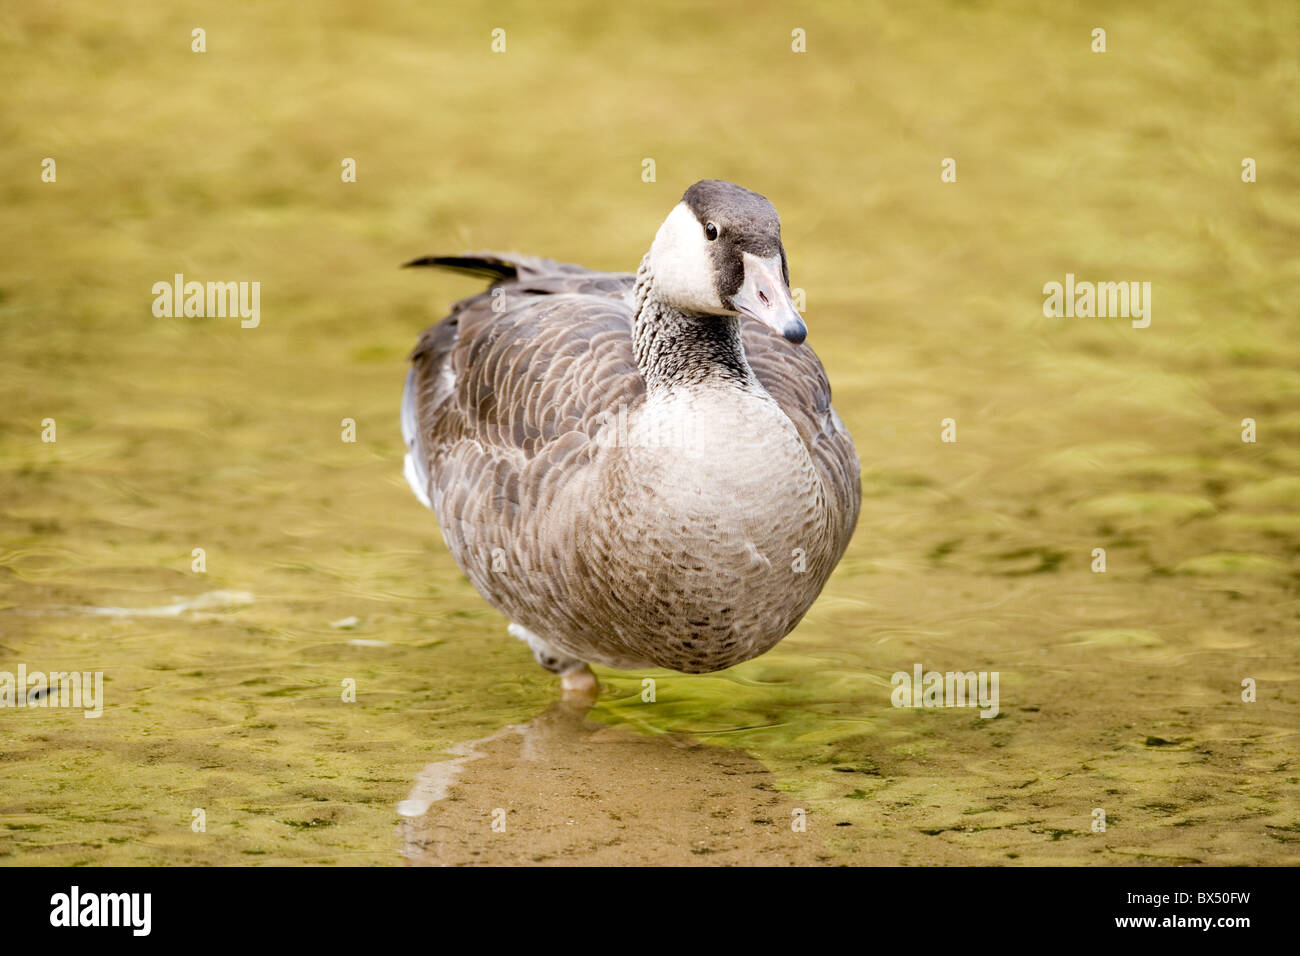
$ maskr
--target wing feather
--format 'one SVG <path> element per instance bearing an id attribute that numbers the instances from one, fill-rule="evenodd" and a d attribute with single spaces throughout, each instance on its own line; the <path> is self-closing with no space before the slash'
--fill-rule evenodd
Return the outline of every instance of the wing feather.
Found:
<path id="1" fill-rule="evenodd" d="M 488 291 L 456 303 L 450 315 L 424 333 L 413 352 L 402 411 L 403 432 L 409 451 L 407 473 L 418 495 L 438 513 L 447 545 L 476 584 L 481 584 L 465 560 L 473 549 L 508 547 L 527 535 L 520 518 L 545 506 L 568 475 L 591 459 L 591 438 L 623 405 L 630 414 L 644 399 L 645 387 L 632 351 L 630 294 L 635 278 L 629 274 L 594 272 L 575 265 L 500 253 L 475 253 L 456 257 L 430 257 L 413 263 L 444 266 L 493 279 Z M 831 406 L 831 390 L 823 368 L 810 347 L 794 345 L 757 323 L 742 322 L 744 348 L 757 377 L 793 422 L 819 469 L 833 508 L 843 519 L 838 551 L 842 553 L 856 523 L 860 496 L 858 459 L 850 437 Z"/>

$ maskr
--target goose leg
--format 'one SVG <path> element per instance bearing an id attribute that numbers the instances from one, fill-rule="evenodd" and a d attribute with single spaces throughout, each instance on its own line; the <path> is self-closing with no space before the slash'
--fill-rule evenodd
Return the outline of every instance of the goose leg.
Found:
<path id="1" fill-rule="evenodd" d="M 560 651 L 529 630 L 518 624 L 512 622 L 507 629 L 510 634 L 528 645 L 538 663 L 547 670 L 560 676 L 563 696 L 595 697 L 599 690 L 599 684 L 587 663 Z"/>

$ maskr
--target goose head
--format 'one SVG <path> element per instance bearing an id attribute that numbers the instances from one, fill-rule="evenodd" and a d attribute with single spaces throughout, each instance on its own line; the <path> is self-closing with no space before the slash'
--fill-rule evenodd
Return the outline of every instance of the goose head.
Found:
<path id="1" fill-rule="evenodd" d="M 729 182 L 705 179 L 690 186 L 659 229 L 649 252 L 649 266 L 656 295 L 665 304 L 685 314 L 703 316 L 747 316 L 761 322 L 791 342 L 802 343 L 808 330 L 793 303 L 789 286 L 787 258 L 781 241 L 779 216 L 771 202 L 759 194 Z"/>

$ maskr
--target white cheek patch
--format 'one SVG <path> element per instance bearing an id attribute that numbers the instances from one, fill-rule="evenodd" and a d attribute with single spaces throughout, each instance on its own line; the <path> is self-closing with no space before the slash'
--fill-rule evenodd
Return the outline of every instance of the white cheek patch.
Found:
<path id="1" fill-rule="evenodd" d="M 685 311 L 708 314 L 725 314 L 716 289 L 714 264 L 703 227 L 685 203 L 679 203 L 660 227 L 650 250 L 650 261 L 655 291 L 668 304 Z"/>

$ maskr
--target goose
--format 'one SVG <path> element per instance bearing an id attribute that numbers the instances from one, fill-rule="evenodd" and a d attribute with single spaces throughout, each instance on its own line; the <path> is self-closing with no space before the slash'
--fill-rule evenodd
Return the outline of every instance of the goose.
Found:
<path id="1" fill-rule="evenodd" d="M 814 602 L 849 543 L 860 510 L 860 467 L 853 440 L 833 407 L 827 373 L 805 340 L 807 327 L 794 305 L 777 209 L 764 196 L 723 180 L 694 183 L 662 223 L 635 274 L 602 272 L 544 258 L 493 252 L 419 258 L 406 265 L 441 267 L 490 279 L 489 289 L 453 305 L 450 314 L 424 332 L 411 354 L 401 411 L 406 477 L 419 501 L 434 512 L 448 550 L 480 594 L 510 620 L 507 632 L 526 643 L 541 666 L 559 676 L 566 695 L 598 691 L 590 663 L 627 671 L 659 667 L 686 673 L 712 672 L 757 657 L 790 633 Z"/>

